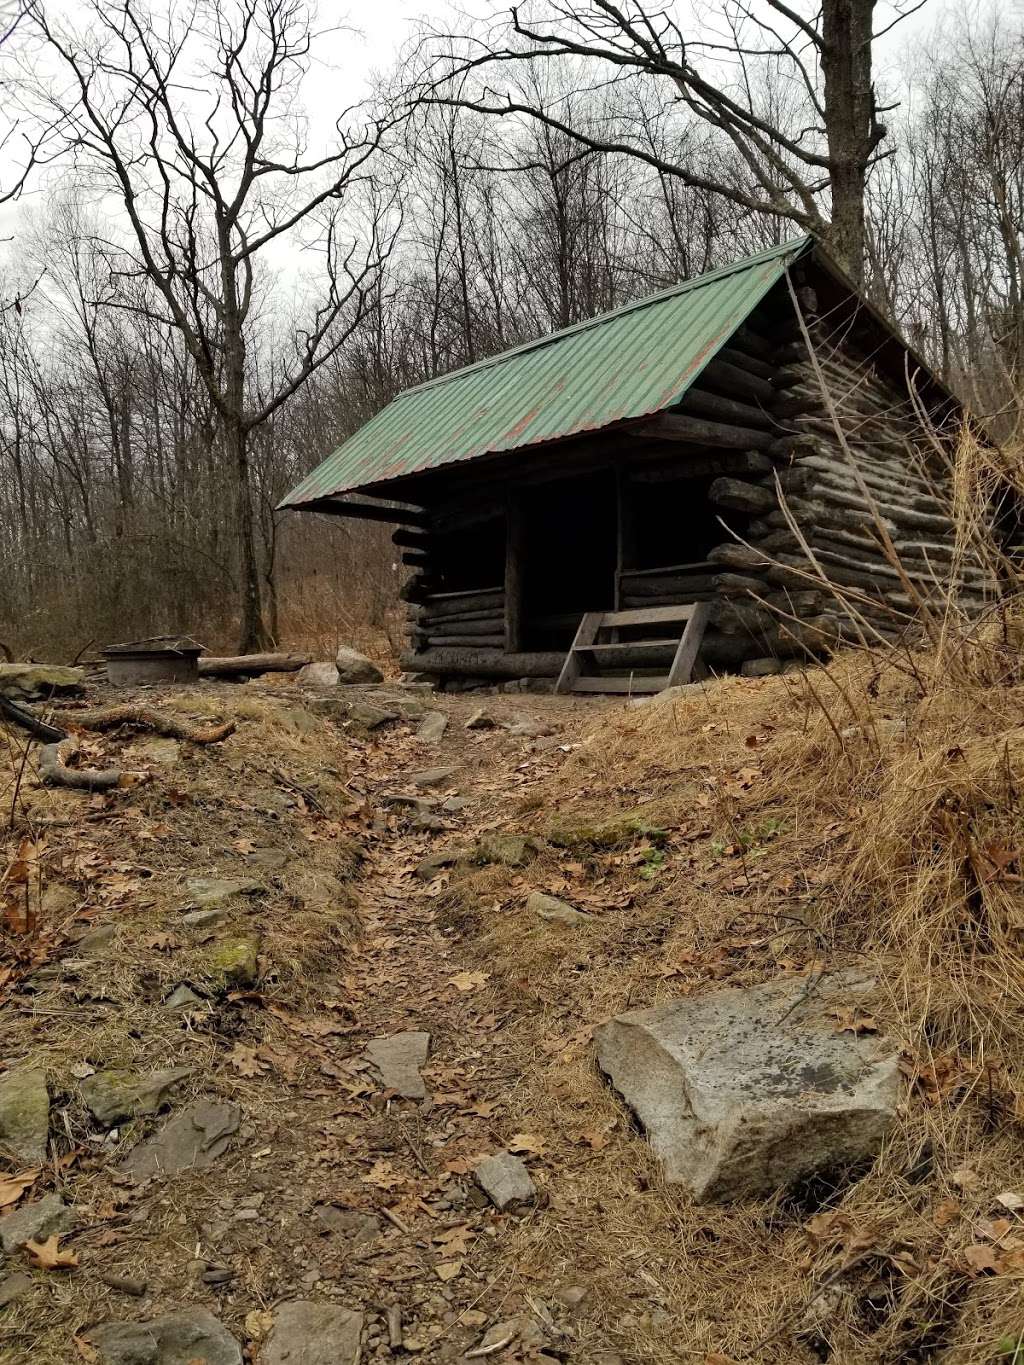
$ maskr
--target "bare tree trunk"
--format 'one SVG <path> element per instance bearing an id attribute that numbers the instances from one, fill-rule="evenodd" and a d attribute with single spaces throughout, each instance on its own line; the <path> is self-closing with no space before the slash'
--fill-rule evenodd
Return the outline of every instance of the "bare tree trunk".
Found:
<path id="1" fill-rule="evenodd" d="M 869 161 L 886 132 L 877 121 L 872 79 L 872 26 L 875 0 L 825 0 L 822 11 L 821 63 L 824 80 L 825 127 L 828 141 L 831 200 L 831 220 L 826 233 L 831 253 L 858 286 L 863 284 L 865 255 L 865 198 Z"/>

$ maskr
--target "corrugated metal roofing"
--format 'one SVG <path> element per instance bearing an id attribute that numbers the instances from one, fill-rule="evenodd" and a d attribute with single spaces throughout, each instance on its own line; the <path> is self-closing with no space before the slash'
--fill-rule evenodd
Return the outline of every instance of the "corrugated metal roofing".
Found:
<path id="1" fill-rule="evenodd" d="M 812 238 L 802 237 L 637 302 L 405 391 L 359 430 L 291 492 L 280 506 L 292 507 L 487 454 L 512 451 L 652 414 L 678 403 L 706 365 L 795 260 L 811 246 Z"/>

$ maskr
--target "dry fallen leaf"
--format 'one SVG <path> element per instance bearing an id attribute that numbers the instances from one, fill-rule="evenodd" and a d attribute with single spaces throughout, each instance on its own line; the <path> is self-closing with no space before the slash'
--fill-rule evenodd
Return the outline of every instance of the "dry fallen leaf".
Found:
<path id="1" fill-rule="evenodd" d="M 451 978 L 449 982 L 461 992 L 469 992 L 483 986 L 489 978 L 490 974 L 482 971 L 464 971 Z"/>
<path id="2" fill-rule="evenodd" d="M 435 1272 L 439 1279 L 445 1282 L 449 1281 L 458 1276 L 462 1269 L 463 1263 L 461 1260 L 447 1262 L 442 1262 L 434 1266 Z"/>
<path id="3" fill-rule="evenodd" d="M 1024 1195 L 1010 1191 L 1004 1191 L 996 1196 L 996 1201 L 1005 1208 L 1011 1211 L 1017 1211 L 1024 1208 Z"/>
<path id="4" fill-rule="evenodd" d="M 510 1140 L 507 1145 L 509 1152 L 514 1153 L 530 1153 L 538 1156 L 543 1155 L 546 1149 L 546 1142 L 541 1136 L 528 1133 L 517 1133 Z"/>
<path id="5" fill-rule="evenodd" d="M 24 1245 L 38 1268 L 46 1270 L 72 1268 L 80 1264 L 76 1253 L 59 1250 L 59 1237 L 56 1233 L 42 1243 L 32 1240 L 26 1241 Z"/>
<path id="6" fill-rule="evenodd" d="M 964 1261 L 973 1269 L 979 1273 L 988 1271 L 999 1273 L 1001 1266 L 999 1255 L 993 1247 L 979 1244 L 967 1248 L 963 1255 Z"/>
<path id="7" fill-rule="evenodd" d="M 227 1057 L 228 1062 L 233 1066 L 240 1076 L 247 1078 L 256 1077 L 267 1070 L 266 1063 L 259 1058 L 255 1049 L 241 1044 L 236 1044 Z"/>
<path id="8" fill-rule="evenodd" d="M 41 1168 L 36 1168 L 14 1175 L 0 1176 L 0 1208 L 4 1208 L 17 1202 L 21 1195 L 35 1183 L 41 1173 Z"/>

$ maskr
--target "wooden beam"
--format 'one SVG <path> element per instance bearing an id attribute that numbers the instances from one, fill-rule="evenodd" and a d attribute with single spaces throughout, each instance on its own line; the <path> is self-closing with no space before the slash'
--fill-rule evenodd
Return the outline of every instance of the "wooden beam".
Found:
<path id="1" fill-rule="evenodd" d="M 520 652 L 522 645 L 522 623 L 523 585 L 525 565 L 525 520 L 522 497 L 514 492 L 510 492 L 506 500 L 504 607 L 504 648 L 508 653 Z"/>
<path id="2" fill-rule="evenodd" d="M 532 677 L 557 678 L 565 658 L 564 651 L 507 653 L 502 649 L 477 649 L 461 647 L 444 647 L 404 654 L 400 661 L 403 669 L 446 675 L 509 678 Z"/>
<path id="3" fill-rule="evenodd" d="M 722 396 L 700 388 L 691 388 L 679 406 L 680 411 L 766 430 L 778 430 L 778 425 L 765 408 Z"/>
<path id="4" fill-rule="evenodd" d="M 349 501 L 337 498 L 322 498 L 288 507 L 283 510 L 311 512 L 356 519 L 363 519 L 424 528 L 429 527 L 429 518 L 425 511 L 403 507 L 391 507 L 384 505 Z"/>
<path id="5" fill-rule="evenodd" d="M 677 413 L 665 413 L 633 429 L 635 433 L 657 439 L 685 442 L 696 445 L 718 447 L 724 449 L 743 449 L 764 450 L 772 445 L 773 438 L 770 433 L 706 420 Z"/>

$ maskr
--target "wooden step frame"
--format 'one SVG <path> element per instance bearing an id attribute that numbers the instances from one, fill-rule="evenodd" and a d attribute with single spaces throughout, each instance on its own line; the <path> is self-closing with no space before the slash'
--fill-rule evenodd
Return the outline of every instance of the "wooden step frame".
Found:
<path id="1" fill-rule="evenodd" d="M 585 692 L 592 693 L 608 692 L 650 693 L 689 682 L 695 664 L 709 616 L 709 605 L 706 601 L 652 608 L 586 613 L 582 618 L 572 645 L 568 652 L 555 689 L 557 693 Z M 668 675 L 653 676 L 603 677 L 584 673 L 583 658 L 599 653 L 610 660 L 616 648 L 624 650 L 670 645 L 671 641 L 650 641 L 597 643 L 601 631 L 633 626 L 675 624 L 684 625 Z"/>

